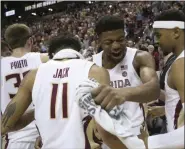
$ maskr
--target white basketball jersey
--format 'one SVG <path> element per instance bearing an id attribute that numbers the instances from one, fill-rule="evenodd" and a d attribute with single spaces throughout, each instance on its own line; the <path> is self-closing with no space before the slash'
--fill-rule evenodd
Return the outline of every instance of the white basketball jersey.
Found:
<path id="1" fill-rule="evenodd" d="M 123 60 L 119 63 L 112 69 L 107 69 L 109 72 L 111 82 L 111 86 L 115 88 L 134 87 L 141 85 L 142 83 L 133 66 L 133 62 L 137 49 L 129 48 L 127 48 L 127 51 L 125 56 Z M 133 102 L 125 102 L 124 105 L 124 110 L 129 119 L 133 122 L 133 130 L 137 136 L 138 135 L 140 134 L 140 128 L 144 121 L 143 110 L 140 105 L 139 103 Z M 95 62 L 98 66 L 102 66 L 102 57 L 103 51 L 93 56 L 93 62 Z"/>
<path id="2" fill-rule="evenodd" d="M 88 78 L 89 70 L 94 63 L 79 59 L 73 59 L 71 60 L 63 61 L 59 61 L 51 60 L 46 63 L 41 65 L 38 70 L 33 88 L 32 93 L 33 104 L 35 105 L 35 115 L 36 123 L 38 127 L 40 134 L 42 138 L 43 144 L 42 148 L 62 149 L 84 149 L 86 144 L 83 125 L 82 121 L 84 117 L 80 110 L 78 105 L 75 100 L 76 94 L 76 88 L 83 80 Z"/>
<path id="3" fill-rule="evenodd" d="M 23 78 L 30 70 L 38 68 L 38 66 L 42 63 L 40 57 L 40 53 L 28 53 L 23 56 L 19 58 L 13 57 L 5 57 L 1 59 L 1 111 L 3 114 L 8 104 L 16 94 L 18 90 L 18 88 Z M 26 127 L 18 131 L 14 132 L 8 133 L 8 140 L 9 138 L 11 142 L 18 141 L 35 141 L 36 137 L 38 136 L 38 132 L 35 126 L 35 123 L 33 122 Z M 29 109 L 33 108 L 33 105 L 30 105 Z"/>
<path id="4" fill-rule="evenodd" d="M 171 67 L 170 67 L 167 72 L 165 76 L 165 112 L 167 120 L 167 128 L 168 132 L 172 131 L 178 128 L 177 124 L 179 115 L 181 111 L 182 107 L 182 105 L 178 91 L 173 89 L 169 87 L 167 81 Z M 175 61 L 181 58 L 184 58 L 184 51 L 182 51 L 182 53 L 177 57 Z M 173 61 L 172 65 L 174 63 Z"/>

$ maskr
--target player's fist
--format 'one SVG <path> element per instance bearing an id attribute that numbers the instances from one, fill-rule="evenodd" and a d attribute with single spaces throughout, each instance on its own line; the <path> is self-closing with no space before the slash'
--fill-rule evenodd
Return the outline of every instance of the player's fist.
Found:
<path id="1" fill-rule="evenodd" d="M 112 110 L 115 106 L 122 104 L 125 100 L 125 96 L 122 94 L 120 89 L 117 89 L 107 85 L 100 85 L 100 86 L 96 88 L 91 91 L 92 96 L 95 101 L 96 104 L 101 105 L 101 107 L 108 111 Z"/>

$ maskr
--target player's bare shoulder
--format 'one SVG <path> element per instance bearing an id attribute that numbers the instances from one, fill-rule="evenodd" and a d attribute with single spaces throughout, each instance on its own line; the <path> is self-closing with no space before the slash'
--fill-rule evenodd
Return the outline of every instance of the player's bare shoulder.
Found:
<path id="1" fill-rule="evenodd" d="M 90 70 L 89 73 L 89 78 L 93 78 L 97 80 L 99 83 L 104 84 L 108 84 L 110 80 L 110 77 L 108 72 L 105 68 L 97 66 L 98 65 L 93 65 Z"/>

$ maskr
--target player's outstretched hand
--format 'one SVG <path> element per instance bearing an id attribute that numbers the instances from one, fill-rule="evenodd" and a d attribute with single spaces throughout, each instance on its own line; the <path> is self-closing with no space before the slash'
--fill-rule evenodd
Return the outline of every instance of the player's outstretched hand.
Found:
<path id="1" fill-rule="evenodd" d="M 121 104 L 125 101 L 126 97 L 123 92 L 119 89 L 117 89 L 107 85 L 100 85 L 100 86 L 96 88 L 91 91 L 92 96 L 95 101 L 96 104 L 101 105 L 101 107 L 108 111 L 112 110 L 114 107 Z"/>
<path id="2" fill-rule="evenodd" d="M 35 149 L 41 149 L 42 145 L 42 140 L 40 136 L 38 137 L 37 138 L 35 144 Z"/>

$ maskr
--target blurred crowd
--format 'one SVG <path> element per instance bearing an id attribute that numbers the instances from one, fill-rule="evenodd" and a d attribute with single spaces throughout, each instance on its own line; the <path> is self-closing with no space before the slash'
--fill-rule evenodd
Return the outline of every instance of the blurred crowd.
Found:
<path id="1" fill-rule="evenodd" d="M 94 29 L 96 21 L 103 16 L 108 14 L 120 16 L 124 20 L 125 24 L 125 32 L 127 43 L 129 47 L 133 47 L 150 52 L 154 56 L 156 63 L 156 70 L 159 70 L 163 67 L 162 56 L 153 36 L 152 32 L 152 25 L 154 17 L 163 10 L 174 8 L 177 9 L 184 9 L 184 2 L 161 2 L 150 2 L 145 1 L 139 2 L 130 2 L 126 1 L 122 2 L 111 1 L 107 2 L 96 2 L 90 1 L 86 3 L 76 2 L 72 2 L 68 4 L 67 9 L 62 12 L 42 17 L 41 17 L 35 21 L 21 22 L 26 24 L 32 29 L 34 42 L 34 46 L 33 51 L 47 52 L 47 48 L 48 42 L 52 37 L 57 35 L 64 30 L 71 32 L 79 38 L 81 42 L 83 47 L 82 52 L 86 58 L 89 58 L 92 54 L 97 52 L 98 48 L 96 42 L 96 36 L 94 33 Z M 2 30 L 2 36 L 3 34 L 4 30 L 6 27 Z"/>

